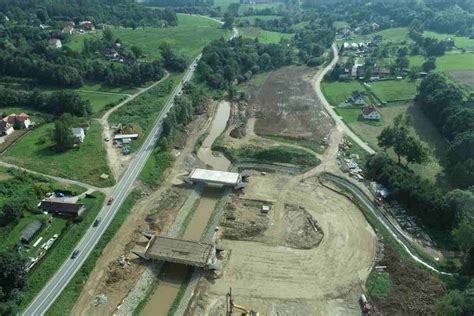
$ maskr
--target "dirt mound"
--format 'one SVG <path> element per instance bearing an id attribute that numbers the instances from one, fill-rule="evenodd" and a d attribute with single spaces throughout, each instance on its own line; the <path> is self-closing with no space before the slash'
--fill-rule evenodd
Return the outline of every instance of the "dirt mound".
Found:
<path id="1" fill-rule="evenodd" d="M 284 225 L 283 230 L 285 245 L 291 248 L 300 249 L 310 249 L 319 245 L 323 237 L 323 232 L 314 218 L 308 213 L 306 209 L 300 206 L 285 204 L 283 224 Z"/>
<path id="2" fill-rule="evenodd" d="M 375 306 L 378 315 L 435 315 L 432 308 L 437 300 L 444 295 L 445 291 L 443 283 L 435 278 L 428 272 L 419 268 L 413 264 L 409 263 L 404 259 L 394 250 L 390 244 L 386 242 L 384 249 L 384 258 L 376 265 L 385 265 L 392 281 L 392 285 L 389 296 L 385 298 L 377 298 L 375 297 L 371 299 Z"/>
<path id="3" fill-rule="evenodd" d="M 269 225 L 269 219 L 267 215 L 261 213 L 260 211 L 262 203 L 252 201 L 243 203 L 235 198 L 234 201 L 226 205 L 225 218 L 221 225 L 225 228 L 222 237 L 226 239 L 237 240 L 257 241 L 263 236 Z"/>

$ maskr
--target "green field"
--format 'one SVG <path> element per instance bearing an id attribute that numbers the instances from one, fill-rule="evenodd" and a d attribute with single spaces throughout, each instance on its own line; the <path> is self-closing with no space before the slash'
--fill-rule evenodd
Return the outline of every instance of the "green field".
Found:
<path id="1" fill-rule="evenodd" d="M 166 28 L 140 28 L 135 30 L 127 28 L 113 28 L 114 35 L 122 40 L 122 42 L 130 46 L 134 45 L 140 47 L 147 56 L 147 59 L 161 59 L 159 47 L 162 43 L 166 42 L 188 59 L 192 59 L 200 53 L 203 47 L 213 40 L 217 39 L 229 33 L 221 28 L 221 24 L 208 18 L 183 14 L 178 14 L 178 26 Z"/>
<path id="2" fill-rule="evenodd" d="M 259 10 L 268 8 L 272 9 L 272 8 L 276 10 L 277 9 L 281 6 L 284 7 L 284 3 L 282 2 L 272 2 L 270 3 L 266 3 L 246 4 L 241 4 L 239 8 L 239 13 L 241 13 L 245 12 L 249 9 Z"/>
<path id="3" fill-rule="evenodd" d="M 255 16 L 243 16 L 236 18 L 236 23 L 238 23 L 241 21 L 247 20 L 252 25 L 254 25 L 256 19 L 264 20 L 264 21 L 276 19 L 280 19 L 283 17 L 279 16 L 271 15 L 268 16 L 259 15 Z"/>
<path id="4" fill-rule="evenodd" d="M 63 153 L 56 153 L 51 149 L 52 143 L 50 136 L 54 128 L 54 124 L 50 122 L 39 127 L 31 133 L 22 138 L 15 144 L 8 149 L 3 155 L 3 160 L 10 163 L 42 173 L 85 182 L 101 187 L 112 186 L 115 182 L 112 176 L 105 180 L 100 179 L 100 175 L 104 173 L 110 175 L 110 171 L 107 164 L 105 149 L 102 143 L 101 128 L 98 122 L 93 121 L 89 130 L 87 131 L 84 143 L 79 148 L 75 148 Z"/>
<path id="5" fill-rule="evenodd" d="M 436 67 L 435 71 L 461 70 L 474 70 L 474 53 L 448 53 L 444 55 L 436 58 Z M 416 56 L 409 56 L 410 66 L 417 66 L 421 67 L 424 62 L 426 58 L 423 56 L 418 55 Z"/>
<path id="6" fill-rule="evenodd" d="M 334 27 L 337 29 L 341 29 L 349 26 L 349 24 L 347 22 L 343 21 L 335 21 L 334 23 Z"/>
<path id="7" fill-rule="evenodd" d="M 377 137 L 384 127 L 391 125 L 395 117 L 400 114 L 405 114 L 409 115 L 411 123 L 410 130 L 411 134 L 422 142 L 429 150 L 429 154 L 428 161 L 424 164 L 420 165 L 416 164 L 410 166 L 415 172 L 424 177 L 436 182 L 442 186 L 446 185 L 445 180 L 442 176 L 443 172 L 443 166 L 445 162 L 447 149 L 447 145 L 444 139 L 439 133 L 428 118 L 415 106 L 410 103 L 403 105 L 398 105 L 383 107 L 378 107 L 382 117 L 381 122 L 368 122 L 360 119 L 356 116 L 360 112 L 360 108 L 337 108 L 335 109 L 351 129 L 372 147 L 377 150 L 380 150 L 377 144 Z M 396 159 L 395 153 L 388 151 L 392 158 Z"/>
<path id="8" fill-rule="evenodd" d="M 352 91 L 365 91 L 365 88 L 359 82 L 355 80 L 347 81 L 341 82 L 342 81 L 330 82 L 322 82 L 322 90 L 325 96 L 328 101 L 332 106 L 336 106 L 347 99 L 351 95 Z"/>
<path id="9" fill-rule="evenodd" d="M 30 117 L 31 122 L 33 122 L 39 124 L 43 122 L 44 121 L 44 117 L 41 113 L 30 108 L 16 107 L 8 107 L 6 108 L 0 108 L 0 115 L 4 116 L 3 114 L 9 115 L 15 113 L 15 114 L 19 114 L 23 112 L 28 114 Z"/>
<path id="10" fill-rule="evenodd" d="M 130 28 L 118 27 L 111 28 L 115 37 L 119 38 L 123 43 L 129 46 L 139 46 L 147 56 L 147 59 L 161 59 L 159 47 L 162 43 L 167 42 L 180 53 L 189 59 L 196 57 L 205 45 L 211 41 L 227 34 L 229 32 L 221 28 L 221 24 L 208 18 L 183 14 L 177 14 L 178 18 L 178 26 L 164 28 L 148 27 L 138 28 L 134 30 Z M 101 32 L 86 34 L 75 36 L 67 46 L 76 51 L 82 50 L 84 38 L 97 36 L 101 36 Z"/>
<path id="11" fill-rule="evenodd" d="M 414 99 L 416 92 L 417 82 L 406 80 L 399 80 L 395 81 L 393 80 L 383 81 L 379 81 L 370 83 L 370 90 L 379 98 L 384 101 L 404 100 L 409 99 Z"/>
<path id="12" fill-rule="evenodd" d="M 264 30 L 257 27 L 245 27 L 243 28 L 239 28 L 239 35 L 245 38 L 251 38 L 253 39 L 258 38 L 259 42 L 266 44 L 275 43 L 279 43 L 282 38 L 290 40 L 295 34 L 282 33 Z"/>
<path id="13" fill-rule="evenodd" d="M 435 38 L 439 40 L 444 40 L 448 38 L 451 38 L 455 43 L 456 48 L 470 50 L 474 50 L 474 39 L 470 39 L 469 37 L 458 36 L 451 34 L 445 34 L 434 32 L 428 31 L 423 32 L 424 37 L 428 37 Z"/>
<path id="14" fill-rule="evenodd" d="M 182 76 L 181 74 L 171 74 L 170 76 L 158 85 L 138 97 L 115 111 L 111 115 L 109 119 L 110 124 L 132 125 L 136 130 L 134 131 L 140 135 L 138 140 L 133 142 L 131 146 L 132 150 L 137 149 L 143 142 L 156 120 L 159 114 L 169 97 L 169 95 L 179 82 Z"/>
<path id="15" fill-rule="evenodd" d="M 408 27 L 399 27 L 397 28 L 391 28 L 376 32 L 365 35 L 357 35 L 353 37 L 355 38 L 349 41 L 352 42 L 370 41 L 375 35 L 384 35 L 384 43 L 389 42 L 396 43 L 400 43 L 406 41 L 408 42 L 411 41 L 408 34 Z"/>

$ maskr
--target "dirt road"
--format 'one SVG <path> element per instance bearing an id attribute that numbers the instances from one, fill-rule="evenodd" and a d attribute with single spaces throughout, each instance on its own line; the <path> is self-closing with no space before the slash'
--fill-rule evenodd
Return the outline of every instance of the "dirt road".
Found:
<path id="1" fill-rule="evenodd" d="M 358 136 L 343 122 L 341 117 L 337 115 L 337 114 L 326 99 L 321 89 L 321 83 L 324 77 L 336 64 L 338 60 L 338 52 L 337 45 L 333 43 L 332 48 L 334 57 L 330 64 L 316 74 L 313 79 L 313 86 L 316 93 L 319 99 L 326 110 L 329 113 L 336 123 L 336 127 L 341 130 L 361 147 L 370 154 L 374 154 L 375 152 L 371 147 Z"/>

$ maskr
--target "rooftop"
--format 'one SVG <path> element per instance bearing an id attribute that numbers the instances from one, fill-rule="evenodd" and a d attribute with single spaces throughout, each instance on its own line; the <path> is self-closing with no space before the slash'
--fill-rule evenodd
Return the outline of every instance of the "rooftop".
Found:
<path id="1" fill-rule="evenodd" d="M 156 260 L 161 260 L 201 267 L 205 267 L 211 254 L 213 247 L 211 244 L 202 243 L 198 241 L 181 240 L 165 237 L 157 236 L 152 239 L 147 250 L 147 256 Z"/>
<path id="2" fill-rule="evenodd" d="M 196 181 L 201 181 L 217 183 L 221 184 L 234 185 L 238 185 L 240 178 L 240 174 L 238 173 L 222 171 L 215 170 L 201 169 L 197 168 L 192 170 L 189 176 L 191 180 Z"/>

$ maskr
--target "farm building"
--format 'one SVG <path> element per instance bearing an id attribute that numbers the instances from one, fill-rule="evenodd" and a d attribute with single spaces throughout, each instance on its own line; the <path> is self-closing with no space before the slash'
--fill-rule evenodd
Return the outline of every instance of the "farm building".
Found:
<path id="1" fill-rule="evenodd" d="M 76 217 L 80 216 L 85 209 L 84 205 L 82 204 L 62 202 L 52 201 L 47 201 L 45 200 L 40 203 L 39 207 L 44 210 L 50 213 L 52 213 L 60 215 L 65 215 L 69 216 Z"/>
<path id="2" fill-rule="evenodd" d="M 0 135 L 7 135 L 11 134 L 14 130 L 15 129 L 22 129 L 29 128 L 31 124 L 30 117 L 28 114 L 24 113 L 17 115 L 14 113 L 11 114 L 3 118 L 0 122 Z"/>
<path id="3" fill-rule="evenodd" d="M 371 106 L 364 107 L 362 110 L 362 115 L 364 119 L 369 120 L 380 120 L 381 116 L 380 114 L 374 105 L 369 105 Z"/>
<path id="4" fill-rule="evenodd" d="M 21 236 L 21 241 L 26 242 L 28 242 L 41 228 L 43 224 L 42 223 L 40 220 L 36 219 L 31 223 L 22 231 Z"/>

